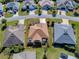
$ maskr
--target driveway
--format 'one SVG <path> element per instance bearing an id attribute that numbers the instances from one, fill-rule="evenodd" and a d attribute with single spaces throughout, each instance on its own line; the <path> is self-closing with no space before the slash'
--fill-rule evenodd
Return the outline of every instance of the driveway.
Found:
<path id="1" fill-rule="evenodd" d="M 69 24 L 69 20 L 67 19 L 62 19 L 62 24 L 67 24 L 68 25 Z M 66 11 L 61 11 L 61 15 L 65 15 L 66 17 Z"/>

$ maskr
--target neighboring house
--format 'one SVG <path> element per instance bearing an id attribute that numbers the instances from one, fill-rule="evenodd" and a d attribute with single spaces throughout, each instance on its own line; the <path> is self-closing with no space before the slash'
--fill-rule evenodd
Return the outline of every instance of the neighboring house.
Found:
<path id="1" fill-rule="evenodd" d="M 41 0 L 43 1 L 39 1 L 39 3 L 43 10 L 50 10 L 53 5 L 54 7 L 54 3 L 52 1 L 48 0 Z"/>
<path id="2" fill-rule="evenodd" d="M 67 55 L 63 53 L 62 52 L 59 59 L 76 59 L 78 58 L 68 55 Z"/>
<path id="3" fill-rule="evenodd" d="M 32 51 L 34 52 L 30 51 L 25 51 L 20 53 L 14 54 L 13 55 L 12 59 L 36 59 L 36 52 Z"/>
<path id="4" fill-rule="evenodd" d="M 6 11 L 8 11 L 8 12 L 16 14 L 17 11 L 18 13 L 19 7 L 19 3 L 17 2 L 11 2 L 7 3 L 6 7 Z"/>
<path id="5" fill-rule="evenodd" d="M 3 16 L 3 7 L 1 2 L 0 5 L 0 17 Z"/>
<path id="6" fill-rule="evenodd" d="M 56 1 L 58 9 L 61 10 L 67 10 L 65 11 L 70 10 L 74 10 L 76 5 L 76 3 L 72 0 L 58 0 Z"/>
<path id="7" fill-rule="evenodd" d="M 33 45 L 35 45 L 39 46 L 43 44 L 45 45 L 47 42 L 49 38 L 48 30 L 47 25 L 46 23 L 37 23 L 39 24 L 35 24 L 31 26 L 30 27 L 28 37 L 28 44 L 33 43 Z"/>
<path id="8" fill-rule="evenodd" d="M 13 45 L 19 44 L 23 45 L 24 43 L 24 25 L 20 25 L 22 24 L 15 26 L 9 26 L 6 30 L 4 36 L 5 36 L 3 44 L 4 47 L 9 47 Z"/>
<path id="9" fill-rule="evenodd" d="M 68 44 L 75 45 L 76 44 L 76 40 L 73 29 L 71 25 L 61 24 L 55 23 L 54 26 L 54 44 Z"/>

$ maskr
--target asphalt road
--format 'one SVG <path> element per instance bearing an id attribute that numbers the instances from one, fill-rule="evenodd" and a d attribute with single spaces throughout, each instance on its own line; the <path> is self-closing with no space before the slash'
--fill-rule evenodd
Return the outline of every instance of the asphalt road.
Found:
<path id="1" fill-rule="evenodd" d="M 8 18 L 4 18 L 9 22 L 9 21 L 20 20 L 33 18 L 47 18 L 60 19 L 66 19 L 79 22 L 79 17 L 74 17 L 62 15 L 56 15 L 56 17 L 53 17 L 50 13 L 49 15 L 43 14 L 40 16 L 36 15 L 32 15 L 22 16 L 17 16 Z M 1 25 L 1 20 L 0 23 Z"/>

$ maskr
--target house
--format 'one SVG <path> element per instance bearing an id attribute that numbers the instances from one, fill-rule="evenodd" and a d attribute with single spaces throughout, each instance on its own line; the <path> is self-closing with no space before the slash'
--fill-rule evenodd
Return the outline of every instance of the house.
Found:
<path id="1" fill-rule="evenodd" d="M 13 53 L 12 59 L 36 59 L 36 52 L 32 51 L 25 51 L 20 53 L 14 54 Z"/>
<path id="2" fill-rule="evenodd" d="M 6 11 L 8 11 L 8 12 L 16 14 L 17 11 L 18 13 L 19 7 L 19 3 L 17 2 L 11 2 L 7 3 L 6 7 Z"/>
<path id="3" fill-rule="evenodd" d="M 3 16 L 3 7 L 1 2 L 0 5 L 0 17 Z"/>
<path id="4" fill-rule="evenodd" d="M 44 46 L 47 42 L 49 38 L 48 30 L 47 25 L 46 23 L 37 23 L 39 24 L 35 24 L 31 26 L 30 27 L 28 37 L 28 44 L 30 44 L 30 43 L 34 45 L 32 46 L 36 45 L 34 46 L 41 46 L 43 44 Z"/>
<path id="5" fill-rule="evenodd" d="M 20 25 L 15 26 L 11 26 L 7 27 L 6 32 L 5 30 L 4 36 L 5 38 L 4 39 L 3 46 L 6 47 L 10 47 L 10 46 L 19 44 L 24 45 L 24 25 L 18 24 Z"/>
<path id="6" fill-rule="evenodd" d="M 39 3 L 43 10 L 50 10 L 52 8 L 52 4 L 54 7 L 54 3 L 52 1 L 48 0 L 41 0 L 43 1 L 39 1 Z"/>
<path id="7" fill-rule="evenodd" d="M 76 5 L 76 3 L 72 0 L 57 0 L 56 2 L 59 10 L 67 10 L 65 11 L 70 10 L 74 10 L 74 9 Z"/>
<path id="8" fill-rule="evenodd" d="M 73 29 L 71 25 L 61 24 L 55 23 L 54 26 L 54 44 L 66 44 L 75 45 L 76 44 L 76 40 Z"/>
<path id="9" fill-rule="evenodd" d="M 67 55 L 63 53 L 62 52 L 59 59 L 76 59 L 78 58 L 68 55 Z"/>

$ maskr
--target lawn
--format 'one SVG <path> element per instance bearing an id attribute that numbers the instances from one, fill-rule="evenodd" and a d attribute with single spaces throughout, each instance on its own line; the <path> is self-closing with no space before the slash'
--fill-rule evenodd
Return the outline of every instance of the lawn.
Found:
<path id="1" fill-rule="evenodd" d="M 70 20 L 70 24 L 75 24 L 75 29 L 74 29 L 76 33 L 75 36 L 76 34 L 76 40 L 78 48 L 79 46 L 79 22 L 71 21 Z"/>

